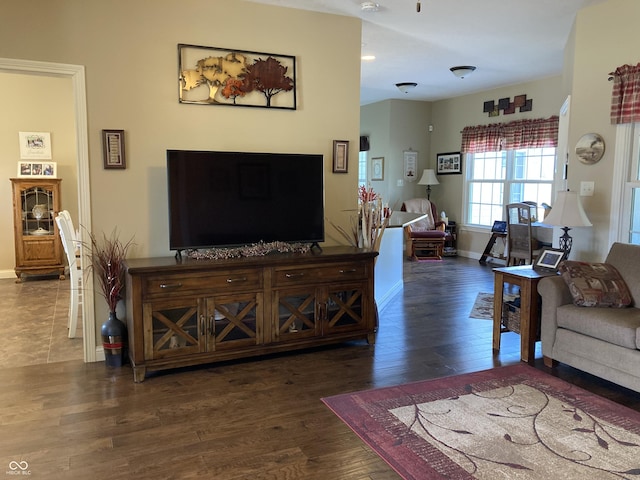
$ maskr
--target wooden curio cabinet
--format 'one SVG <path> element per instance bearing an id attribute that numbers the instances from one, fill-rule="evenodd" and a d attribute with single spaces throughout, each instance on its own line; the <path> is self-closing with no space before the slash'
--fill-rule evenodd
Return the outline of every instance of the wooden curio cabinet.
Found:
<path id="1" fill-rule="evenodd" d="M 51 178 L 12 178 L 14 225 L 15 257 L 17 282 L 21 281 L 24 275 L 42 275 L 57 274 L 63 280 L 65 265 L 63 259 L 63 251 L 57 227 L 54 218 L 60 210 L 60 189 L 61 179 Z"/>

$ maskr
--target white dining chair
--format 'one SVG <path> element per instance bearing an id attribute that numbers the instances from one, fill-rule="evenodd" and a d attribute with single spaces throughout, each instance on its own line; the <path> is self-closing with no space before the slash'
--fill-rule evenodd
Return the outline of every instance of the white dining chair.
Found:
<path id="1" fill-rule="evenodd" d="M 67 211 L 62 211 L 55 217 L 64 251 L 66 255 L 69 267 L 70 285 L 70 303 L 68 319 L 68 338 L 75 338 L 76 334 L 79 308 L 82 303 L 82 296 L 83 282 L 80 251 L 77 241 L 74 242 L 75 233 L 71 219 Z"/>

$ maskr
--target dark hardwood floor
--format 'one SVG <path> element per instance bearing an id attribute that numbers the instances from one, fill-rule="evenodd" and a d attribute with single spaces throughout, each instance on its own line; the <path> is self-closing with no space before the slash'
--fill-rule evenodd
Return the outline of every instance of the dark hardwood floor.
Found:
<path id="1" fill-rule="evenodd" d="M 481 266 L 477 261 L 464 258 L 447 258 L 441 263 L 405 263 L 405 288 L 381 313 L 376 346 L 361 342 L 268 357 L 153 374 L 143 383 L 135 385 L 129 366 L 110 371 L 103 363 L 85 364 L 77 360 L 43 365 L 5 368 L 0 371 L 0 463 L 9 476 L 17 462 L 27 466 L 32 478 L 108 479 L 121 478 L 150 479 L 369 479 L 376 480 L 400 478 L 321 402 L 320 398 L 342 393 L 491 368 L 519 362 L 519 337 L 511 332 L 503 335 L 501 353 L 492 354 L 492 321 L 468 318 L 477 293 L 494 291 L 491 266 Z M 561 365 L 553 374 L 640 411 L 640 395 Z M 542 364 L 538 345 L 536 367 L 549 372 Z"/>

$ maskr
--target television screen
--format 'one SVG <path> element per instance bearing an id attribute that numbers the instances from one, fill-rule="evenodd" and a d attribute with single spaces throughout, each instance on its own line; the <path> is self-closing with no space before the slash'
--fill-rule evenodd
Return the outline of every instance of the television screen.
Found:
<path id="1" fill-rule="evenodd" d="M 319 154 L 291 154 L 169 150 L 167 154 L 170 242 L 170 249 L 175 250 L 238 245 L 274 241 L 316 243 L 324 241 L 324 177 L 323 156 Z"/>

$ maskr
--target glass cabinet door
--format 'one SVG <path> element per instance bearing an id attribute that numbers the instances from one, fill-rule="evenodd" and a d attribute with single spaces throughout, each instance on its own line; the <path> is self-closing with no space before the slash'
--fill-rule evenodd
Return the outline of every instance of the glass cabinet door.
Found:
<path id="1" fill-rule="evenodd" d="M 34 186 L 20 191 L 20 204 L 23 235 L 35 235 L 39 236 L 55 234 L 54 223 L 54 193 L 51 188 L 38 186 Z"/>

